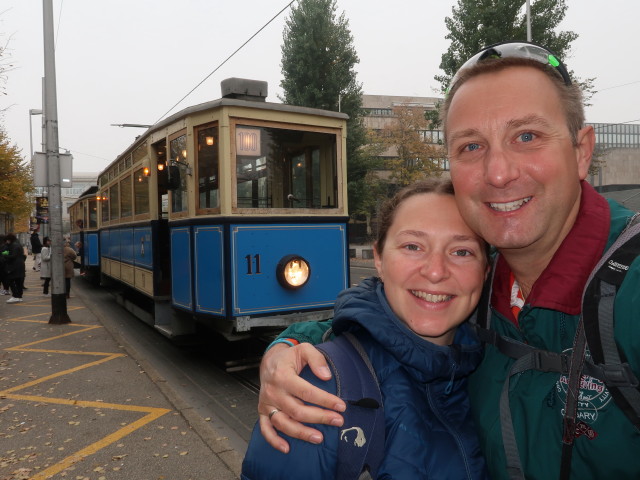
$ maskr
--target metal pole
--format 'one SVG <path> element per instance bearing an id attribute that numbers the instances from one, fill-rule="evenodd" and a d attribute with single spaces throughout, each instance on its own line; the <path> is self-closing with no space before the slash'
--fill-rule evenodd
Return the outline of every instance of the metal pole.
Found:
<path id="1" fill-rule="evenodd" d="M 43 0 L 44 48 L 45 80 L 45 103 L 46 153 L 48 170 L 49 214 L 51 232 L 52 302 L 52 314 L 48 323 L 62 324 L 71 322 L 67 310 L 64 271 L 61 191 L 57 109 L 55 59 L 52 0 Z"/>
<path id="2" fill-rule="evenodd" d="M 32 121 L 31 119 L 33 110 L 29 110 L 29 115 L 30 143 L 30 160 L 33 164 L 33 144 L 32 125 Z"/>
<path id="3" fill-rule="evenodd" d="M 526 0 L 526 10 L 527 30 L 527 41 L 530 42 L 532 41 L 531 24 L 530 0 Z"/>
<path id="4" fill-rule="evenodd" d="M 43 76 L 41 79 L 41 103 L 42 107 L 41 124 L 41 152 L 46 152 L 46 125 L 45 121 L 46 117 L 45 82 L 45 78 Z M 47 224 L 43 224 L 43 236 L 50 236 L 50 227 L 49 223 L 45 223 Z M 49 196 L 48 187 L 44 187 L 43 192 L 43 196 L 48 197 Z"/>

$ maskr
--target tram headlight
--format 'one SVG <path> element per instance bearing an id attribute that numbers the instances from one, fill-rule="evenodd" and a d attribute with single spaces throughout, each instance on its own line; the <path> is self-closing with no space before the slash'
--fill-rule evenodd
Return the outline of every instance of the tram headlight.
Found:
<path id="1" fill-rule="evenodd" d="M 296 289 L 305 285 L 310 277 L 310 267 L 308 262 L 300 256 L 296 255 L 288 255 L 281 259 L 277 266 L 276 273 L 279 283 L 284 287 L 288 289 Z"/>

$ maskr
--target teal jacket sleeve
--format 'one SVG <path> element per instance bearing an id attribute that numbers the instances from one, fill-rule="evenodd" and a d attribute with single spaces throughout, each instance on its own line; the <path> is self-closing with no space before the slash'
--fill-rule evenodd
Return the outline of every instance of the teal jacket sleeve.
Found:
<path id="1" fill-rule="evenodd" d="M 312 321 L 296 323 L 291 325 L 279 335 L 277 339 L 292 338 L 302 343 L 310 343 L 314 345 L 322 343 L 324 334 L 331 327 L 332 321 L 330 318 L 329 320 L 319 321 L 320 322 Z"/>

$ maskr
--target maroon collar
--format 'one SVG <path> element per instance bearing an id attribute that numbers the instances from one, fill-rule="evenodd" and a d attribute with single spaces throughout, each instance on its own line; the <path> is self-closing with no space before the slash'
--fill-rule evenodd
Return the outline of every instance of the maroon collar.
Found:
<path id="1" fill-rule="evenodd" d="M 583 181 L 580 207 L 575 224 L 554 255 L 550 263 L 535 282 L 529 295 L 526 300 L 527 305 L 561 311 L 572 316 L 581 313 L 582 293 L 589 275 L 602 256 L 608 237 L 610 226 L 610 210 L 607 201 L 587 183 Z M 510 306 L 510 288 L 509 281 L 510 269 L 503 256 L 499 256 L 496 268 L 491 304 L 500 312 L 515 323 Z"/>

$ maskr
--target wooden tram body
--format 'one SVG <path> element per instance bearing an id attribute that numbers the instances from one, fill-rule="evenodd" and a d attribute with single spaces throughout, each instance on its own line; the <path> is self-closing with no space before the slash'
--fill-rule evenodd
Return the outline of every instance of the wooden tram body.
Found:
<path id="1" fill-rule="evenodd" d="M 349 284 L 347 226 L 346 155 L 346 114 L 265 102 L 267 83 L 230 78 L 222 83 L 223 98 L 188 108 L 151 127 L 100 174 L 95 199 L 98 220 L 97 230 L 72 231 L 72 240 L 79 238 L 85 245 L 87 268 L 99 267 L 102 276 L 119 282 L 148 300 L 143 308 L 134 307 L 140 316 L 170 337 L 193 332 L 196 323 L 205 323 L 233 340 L 263 327 L 282 327 L 299 320 L 331 318 L 335 296 Z M 90 211 L 91 195 L 86 195 L 70 208 L 73 217 Z"/>

